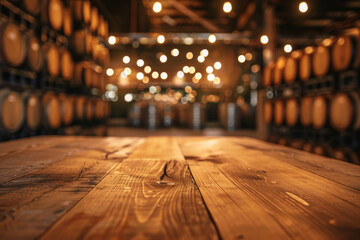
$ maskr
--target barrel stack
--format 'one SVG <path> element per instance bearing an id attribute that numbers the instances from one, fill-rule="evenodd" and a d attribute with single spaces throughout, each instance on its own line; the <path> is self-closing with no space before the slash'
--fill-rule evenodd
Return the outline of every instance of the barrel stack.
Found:
<path id="1" fill-rule="evenodd" d="M 269 141 L 276 142 L 292 147 L 359 164 L 360 96 L 359 88 L 360 84 L 359 78 L 360 54 L 360 29 L 352 29 L 341 34 L 321 41 L 318 45 L 306 47 L 302 50 L 297 50 L 286 56 L 279 57 L 276 61 L 269 64 L 264 68 L 262 86 L 270 92 L 278 93 L 276 98 L 266 98 L 263 105 L 263 120 L 269 127 Z"/>
<path id="2" fill-rule="evenodd" d="M 87 0 L 72 0 L 68 1 L 58 0 L 17 0 L 15 1 L 1 1 L 1 7 L 0 38 L 0 91 L 1 95 L 0 104 L 1 114 L 0 124 L 1 140 L 40 134 L 53 134 L 62 133 L 65 128 L 72 125 L 87 126 L 91 127 L 104 121 L 109 115 L 109 105 L 101 99 L 107 81 L 104 69 L 108 67 L 110 59 L 109 51 L 104 44 L 108 34 L 108 23 L 95 4 Z"/>

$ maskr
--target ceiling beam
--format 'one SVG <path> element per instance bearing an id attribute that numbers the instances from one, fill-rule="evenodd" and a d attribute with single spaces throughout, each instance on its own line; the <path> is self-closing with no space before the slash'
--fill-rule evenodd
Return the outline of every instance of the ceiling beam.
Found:
<path id="1" fill-rule="evenodd" d="M 199 16 L 192 10 L 185 6 L 179 2 L 175 0 L 167 0 L 168 4 L 169 3 L 175 8 L 187 16 L 195 22 L 199 23 L 201 25 L 206 29 L 211 32 L 217 32 L 215 33 L 223 32 L 219 27 L 212 23 L 208 20 Z"/>

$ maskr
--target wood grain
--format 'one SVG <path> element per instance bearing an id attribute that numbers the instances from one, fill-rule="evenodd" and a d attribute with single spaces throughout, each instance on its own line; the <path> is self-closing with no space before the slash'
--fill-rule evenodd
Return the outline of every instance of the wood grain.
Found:
<path id="1" fill-rule="evenodd" d="M 103 139 L 88 138 L 90 139 L 76 142 L 62 142 L 63 145 L 57 145 L 57 147 L 70 151 L 75 147 L 83 146 L 87 145 L 85 150 L 81 151 L 80 155 L 66 157 L 49 166 L 42 168 L 27 175 L 0 185 L 0 233 L 1 239 L 30 239 L 37 238 L 59 218 L 71 208 L 93 188 L 99 181 L 131 152 L 136 147 L 143 141 L 137 138 L 117 139 L 115 138 Z M 105 152 L 111 149 L 116 149 L 111 152 Z M 29 159 L 35 153 L 30 153 Z"/>
<path id="2" fill-rule="evenodd" d="M 320 157 L 321 166 L 327 159 L 328 167 L 318 173 L 316 167 L 317 157 L 311 154 L 272 145 L 259 141 L 246 138 L 229 138 L 191 139 L 181 139 L 181 148 L 189 164 L 191 171 L 206 204 L 218 228 L 223 239 L 288 239 L 357 239 L 360 235 L 360 201 L 359 186 L 360 167 L 337 161 Z M 284 149 L 288 150 L 287 154 L 278 156 Z"/>
<path id="3" fill-rule="evenodd" d="M 192 180 L 190 173 L 178 146 L 174 140 L 164 137 L 146 139 L 145 143 L 136 149 L 134 153 L 120 164 L 112 171 L 85 197 L 70 211 L 42 236 L 42 239 L 173 239 L 217 239 L 218 235 L 205 207 L 198 190 Z"/>

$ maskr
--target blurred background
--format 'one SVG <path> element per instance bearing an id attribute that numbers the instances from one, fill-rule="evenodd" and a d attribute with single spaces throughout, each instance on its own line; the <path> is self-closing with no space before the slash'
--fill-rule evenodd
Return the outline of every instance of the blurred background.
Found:
<path id="1" fill-rule="evenodd" d="M 253 0 L 236 1 L 198 0 L 0 0 L 0 141 L 40 135 L 135 136 L 169 135 L 180 136 L 250 136 L 295 148 L 359 164 L 360 132 L 360 82 L 359 77 L 360 55 L 360 2 L 355 0 L 311 0 L 307 1 Z"/>

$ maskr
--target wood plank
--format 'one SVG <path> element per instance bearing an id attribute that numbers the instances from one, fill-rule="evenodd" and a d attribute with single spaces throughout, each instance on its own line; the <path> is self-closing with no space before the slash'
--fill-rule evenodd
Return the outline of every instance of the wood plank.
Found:
<path id="1" fill-rule="evenodd" d="M 43 235 L 41 239 L 77 239 L 81 238 L 100 239 L 210 239 L 217 239 L 218 235 L 205 207 L 198 190 L 193 182 L 186 163 L 177 144 L 173 139 L 164 137 L 155 137 L 146 139 L 144 144 L 137 148 L 131 156 L 125 160 L 112 171 L 86 196 L 48 231 Z"/>
<path id="2" fill-rule="evenodd" d="M 51 165 L 62 159 L 72 156 L 77 156 L 99 144 L 100 140 L 104 142 L 104 147 L 98 147 L 98 153 L 104 155 L 116 151 L 118 146 L 114 140 L 116 138 L 104 138 L 104 139 L 96 137 L 60 137 L 39 137 L 27 139 L 27 141 L 21 141 L 17 150 L 15 146 L 10 146 L 7 153 L 0 156 L 0 184 L 10 181 Z M 113 148 L 111 144 L 115 144 Z M 3 144 L 6 146 L 10 144 Z"/>
<path id="3" fill-rule="evenodd" d="M 0 185 L 0 233 L 1 239 L 33 239 L 38 237 L 88 193 L 91 189 L 135 148 L 144 141 L 137 138 L 106 138 L 100 139 L 88 138 L 90 139 L 82 138 L 80 142 L 67 142 L 57 146 L 65 150 L 71 151 L 76 146 L 86 146 L 86 150 L 82 150 L 81 154 L 76 156 L 68 156 L 47 167 L 38 170 L 20 178 Z"/>
<path id="4" fill-rule="evenodd" d="M 205 202 L 218 228 L 222 238 L 227 239 L 328 239 L 358 239 L 360 235 L 360 193 L 357 189 L 360 184 L 357 178 L 353 176 L 353 189 L 308 171 L 306 167 L 300 168 L 291 161 L 287 162 L 278 159 L 277 155 L 269 155 L 267 151 L 263 151 L 257 147 L 266 145 L 266 143 L 245 138 L 240 139 L 228 138 L 199 139 L 183 138 L 181 148 L 189 164 L 191 172 L 199 188 Z M 309 162 L 313 161 L 314 155 L 305 153 L 302 157 L 307 157 Z M 359 166 L 351 165 L 355 170 L 352 172 L 359 176 Z M 345 169 L 350 164 L 340 163 Z M 293 158 L 296 151 L 287 157 Z M 274 145 L 267 146 L 274 149 Z M 309 164 L 303 161 L 303 165 Z M 239 141 L 245 146 L 241 146 Z"/>

